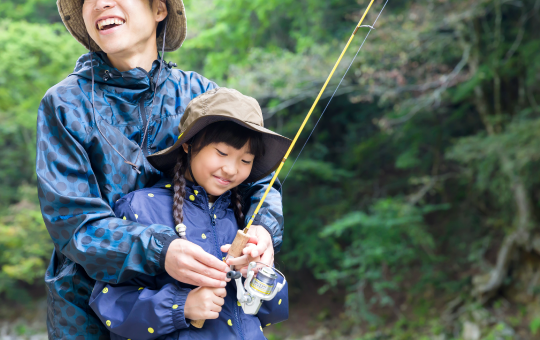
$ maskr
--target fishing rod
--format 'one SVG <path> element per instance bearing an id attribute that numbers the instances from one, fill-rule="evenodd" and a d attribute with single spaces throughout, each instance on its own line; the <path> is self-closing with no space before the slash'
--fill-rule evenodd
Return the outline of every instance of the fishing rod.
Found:
<path id="1" fill-rule="evenodd" d="M 276 284 L 277 277 L 274 272 L 274 269 L 265 264 L 266 267 L 256 275 L 254 274 L 255 262 L 251 262 L 248 268 L 248 278 L 242 285 L 241 278 L 241 274 L 235 270 L 234 266 L 231 266 L 231 270 L 226 276 L 237 281 L 238 295 L 238 301 L 246 314 L 256 314 L 258 311 L 263 301 L 271 300 L 283 287 L 286 281 L 284 275 L 278 272 L 284 279 L 283 283 Z M 293 149 L 303 130 L 335 72 L 342 60 L 351 43 L 362 24 L 373 4 L 375 0 L 370 0 L 369 4 L 355 28 L 319 93 L 302 123 L 292 142 L 270 182 L 264 194 L 258 204 L 244 229 L 238 231 L 236 236 L 232 244 L 224 261 L 231 257 L 235 258 L 242 256 L 243 250 L 248 242 L 249 238 L 247 233 L 273 185 Z M 203 327 L 205 320 L 191 320 L 191 324 L 195 327 L 199 328 Z M 378 19 L 388 0 L 387 0 L 377 18 Z M 370 31 L 374 28 L 365 24 L 365 27 L 369 27 Z M 359 54 L 358 53 L 363 45 L 363 42 L 355 56 Z M 353 62 L 351 64 L 345 73 L 346 74 Z"/>
<path id="2" fill-rule="evenodd" d="M 306 124 L 330 81 L 334 74 L 348 48 L 360 27 L 361 27 L 366 16 L 375 0 L 371 0 L 368 6 L 352 34 L 329 75 L 309 111 L 302 123 L 291 144 L 275 173 L 270 182 L 264 194 L 243 231 L 244 234 L 248 234 L 247 233 L 266 198 L 273 185 L 295 145 Z"/>

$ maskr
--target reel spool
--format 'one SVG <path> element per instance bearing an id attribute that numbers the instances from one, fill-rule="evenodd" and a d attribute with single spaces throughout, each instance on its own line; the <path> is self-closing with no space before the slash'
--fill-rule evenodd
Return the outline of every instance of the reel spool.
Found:
<path id="1" fill-rule="evenodd" d="M 273 299 L 282 289 L 286 283 L 286 278 L 280 271 L 262 262 L 251 262 L 248 267 L 247 277 L 244 283 L 242 285 L 242 277 L 240 272 L 232 271 L 227 274 L 228 278 L 235 279 L 237 287 L 237 298 L 241 305 L 244 313 L 251 315 L 257 314 L 261 306 L 263 301 L 268 301 Z M 254 269 L 258 263 L 266 266 L 255 274 Z M 280 274 L 283 278 L 283 283 L 278 283 L 276 272 Z"/>

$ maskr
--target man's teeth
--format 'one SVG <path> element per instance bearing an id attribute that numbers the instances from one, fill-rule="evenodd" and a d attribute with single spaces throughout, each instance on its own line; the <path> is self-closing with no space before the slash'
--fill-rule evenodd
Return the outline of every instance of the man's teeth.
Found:
<path id="1" fill-rule="evenodd" d="M 122 25 L 126 22 L 124 20 L 116 18 L 107 18 L 109 19 L 105 19 L 98 22 L 98 26 L 100 30 L 102 30 L 104 26 L 116 24 L 117 25 Z"/>

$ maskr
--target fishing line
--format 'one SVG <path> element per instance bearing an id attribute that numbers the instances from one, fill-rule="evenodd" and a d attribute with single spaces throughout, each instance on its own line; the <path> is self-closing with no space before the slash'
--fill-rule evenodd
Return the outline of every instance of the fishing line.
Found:
<path id="1" fill-rule="evenodd" d="M 266 198 L 271 189 L 272 189 L 275 182 L 287 159 L 290 155 L 303 130 L 320 99 L 341 62 L 351 43 L 362 24 L 373 4 L 375 0 L 371 0 L 369 4 L 350 37 L 321 89 L 318 94 L 315 100 L 297 132 L 288 149 L 278 166 L 263 195 L 252 214 L 246 226 L 242 232 L 246 235 L 248 231 Z"/>
<path id="2" fill-rule="evenodd" d="M 367 34 L 348 67 L 328 102 L 320 116 L 316 122 L 308 137 L 302 147 L 299 153 L 295 159 L 291 167 L 287 173 L 281 185 L 282 189 L 290 173 L 304 149 L 316 128 L 330 104 L 342 83 L 346 75 L 353 64 L 363 46 L 374 27 L 389 0 L 386 1 L 374 22 L 372 26 L 366 25 L 362 25 L 358 27 L 368 27 L 370 28 Z"/>

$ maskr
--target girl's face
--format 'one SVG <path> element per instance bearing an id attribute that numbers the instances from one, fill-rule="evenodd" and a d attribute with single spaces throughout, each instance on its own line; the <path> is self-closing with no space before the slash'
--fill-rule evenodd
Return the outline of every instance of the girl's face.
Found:
<path id="1" fill-rule="evenodd" d="M 248 152 L 249 143 L 246 143 L 241 149 L 237 149 L 223 142 L 210 144 L 202 148 L 196 155 L 192 154 L 191 163 L 191 169 L 197 183 L 205 189 L 208 194 L 215 196 L 220 196 L 225 192 L 239 185 L 247 179 L 251 172 L 254 159 L 254 155 Z M 184 151 L 188 153 L 188 144 L 183 144 Z M 185 174 L 188 179 L 191 177 L 189 171 Z"/>

